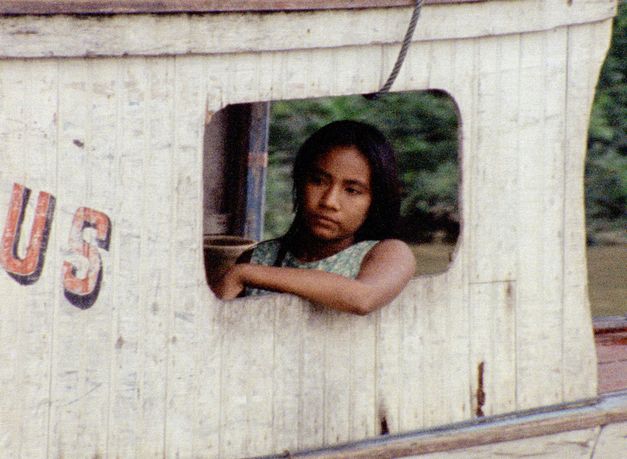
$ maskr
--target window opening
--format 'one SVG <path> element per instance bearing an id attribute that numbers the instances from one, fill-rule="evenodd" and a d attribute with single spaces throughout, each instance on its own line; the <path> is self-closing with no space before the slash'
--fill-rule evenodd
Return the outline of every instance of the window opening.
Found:
<path id="1" fill-rule="evenodd" d="M 266 195 L 264 239 L 282 236 L 292 221 L 291 167 L 294 155 L 304 140 L 317 129 L 330 122 L 339 119 L 353 119 L 370 123 L 382 131 L 395 148 L 403 190 L 399 236 L 412 246 L 417 258 L 417 275 L 445 272 L 452 258 L 460 227 L 458 190 L 459 182 L 459 118 L 455 103 L 448 94 L 438 91 L 388 93 L 375 100 L 366 100 L 361 95 L 273 102 L 270 111 L 269 162 Z"/>
<path id="2" fill-rule="evenodd" d="M 371 101 L 360 95 L 231 105 L 212 115 L 205 132 L 204 179 L 204 203 L 205 263 L 208 279 L 222 268 L 207 263 L 232 263 L 241 250 L 229 248 L 222 260 L 216 254 L 214 245 L 239 245 L 242 250 L 252 242 L 284 235 L 292 220 L 292 163 L 297 150 L 307 137 L 322 126 L 339 119 L 351 119 L 369 123 L 381 130 L 392 144 L 396 152 L 402 189 L 401 217 L 397 235 L 411 246 L 417 258 L 417 275 L 438 273 L 446 270 L 451 262 L 460 227 L 458 189 L 460 180 L 459 163 L 459 117 L 455 102 L 447 93 L 436 91 L 387 93 Z M 223 238 L 216 235 L 238 236 L 245 239 Z"/>

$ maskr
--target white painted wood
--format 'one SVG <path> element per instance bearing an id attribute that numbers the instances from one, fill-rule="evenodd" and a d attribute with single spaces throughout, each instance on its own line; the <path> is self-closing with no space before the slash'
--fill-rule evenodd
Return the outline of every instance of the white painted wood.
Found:
<path id="1" fill-rule="evenodd" d="M 194 438 L 198 415 L 193 394 L 197 393 L 200 382 L 196 377 L 196 368 L 200 363 L 198 359 L 204 355 L 197 330 L 200 325 L 197 318 L 204 306 L 199 301 L 197 290 L 200 278 L 198 261 L 202 258 L 201 238 L 202 230 L 202 217 L 198 210 L 198 197 L 201 192 L 202 152 L 203 133 L 206 105 L 206 87 L 204 79 L 197 76 L 204 74 L 205 66 L 201 59 L 191 58 L 182 62 L 176 59 L 174 63 L 173 96 L 173 118 L 170 125 L 173 135 L 173 172 L 170 187 L 173 223 L 171 245 L 172 253 L 171 266 L 176 266 L 172 273 L 170 289 L 174 292 L 170 311 L 166 402 L 167 406 L 165 433 L 165 449 L 167 455 L 193 456 Z"/>
<path id="2" fill-rule="evenodd" d="M 518 84 L 520 49 L 518 34 L 504 37 L 490 37 L 478 41 L 475 55 L 477 70 L 476 91 L 477 103 L 471 116 L 476 123 L 475 151 L 470 155 L 463 170 L 472 182 L 472 193 L 467 202 L 472 213 L 466 221 L 470 226 L 469 241 L 475 263 L 470 268 L 471 282 L 489 282 L 513 279 L 515 275 L 515 241 L 517 241 L 516 206 L 512 204 L 518 184 L 517 168 L 519 151 L 518 142 L 519 89 Z"/>
<path id="3" fill-rule="evenodd" d="M 130 54 L 190 53 L 178 56 L 72 59 L 2 59 L 0 66 L 0 231 L 4 227 L 14 181 L 33 189 L 24 224 L 24 235 L 32 224 L 34 204 L 39 190 L 54 194 L 58 202 L 41 280 L 25 288 L 0 269 L 0 385 L 16 397 L 0 397 L 0 456 L 240 457 L 291 451 L 378 436 L 383 419 L 393 434 L 477 417 L 478 364 L 484 362 L 484 415 L 594 396 L 596 388 L 595 359 L 586 293 L 583 221 L 582 182 L 585 136 L 594 85 L 609 39 L 609 21 L 586 24 L 611 15 L 612 2 L 545 3 L 528 1 L 430 7 L 394 88 L 399 91 L 440 88 L 453 96 L 461 113 L 462 165 L 461 199 L 462 233 L 453 263 L 445 274 L 416 278 L 394 303 L 368 317 L 350 317 L 320 309 L 294 297 L 280 296 L 220 303 L 205 285 L 202 261 L 203 146 L 206 116 L 231 103 L 374 92 L 396 59 L 399 30 L 404 30 L 407 10 L 268 15 L 112 16 L 96 22 L 68 17 L 0 17 L 0 55 L 12 44 L 11 53 L 74 52 L 118 53 L 123 45 Z M 85 311 L 71 305 L 62 293 L 62 263 L 69 255 L 68 237 L 74 212 L 83 205 L 106 213 L 112 222 L 111 248 L 102 251 L 103 283 L 97 302 Z M 587 435 L 556 438 L 569 454 L 587 446 Z M 148 25 L 155 41 L 162 29 L 187 25 L 159 38 L 162 44 L 151 48 L 151 38 L 133 38 Z M 306 28 L 324 22 L 329 36 L 307 38 Z M 215 47 L 171 48 L 195 40 Z M 294 50 L 288 47 L 281 24 L 289 24 Z M 286 49 L 260 53 L 269 43 Z M 467 7 L 481 14 L 468 21 Z M 497 17 L 508 14 L 511 21 L 501 25 Z M 469 27 L 453 27 L 462 16 Z M 579 447 L 561 441 L 578 437 Z M 459 29 L 473 39 L 456 39 Z M 211 41 L 223 30 L 224 42 Z"/>
<path id="4" fill-rule="evenodd" d="M 552 212 L 547 203 L 554 198 L 543 190 L 556 189 L 562 182 L 555 179 L 562 175 L 563 167 L 555 164 L 562 154 L 561 149 L 546 149 L 545 144 L 547 134 L 545 112 L 548 105 L 546 93 L 553 84 L 560 88 L 561 81 L 549 81 L 546 69 L 550 46 L 548 33 L 523 35 L 520 54 L 521 64 L 520 75 L 521 107 L 519 119 L 520 150 L 518 171 L 520 187 L 518 191 L 518 259 L 517 302 L 525 305 L 524 310 L 517 314 L 517 399 L 519 408 L 528 408 L 549 403 L 558 403 L 561 399 L 561 389 L 557 381 L 561 364 L 559 326 L 561 319 L 561 293 L 560 289 L 561 259 L 554 249 L 561 243 L 561 232 L 551 230 L 559 223 L 559 213 Z M 554 349 L 553 353 L 541 359 L 537 357 L 541 349 Z M 539 320 L 547 325 L 538 328 Z"/>
<path id="5" fill-rule="evenodd" d="M 367 317 L 348 317 L 350 334 L 348 338 L 350 344 L 349 383 L 350 390 L 348 404 L 348 438 L 353 441 L 362 438 L 373 437 L 380 433 L 377 427 L 377 414 L 372 402 L 375 391 L 375 384 L 374 370 L 376 366 L 376 316 Z"/>
<path id="6" fill-rule="evenodd" d="M 150 100 L 146 95 L 150 86 L 149 68 L 144 58 L 121 61 L 114 66 L 113 72 L 105 81 L 114 80 L 115 105 L 109 112 L 114 114 L 115 130 L 111 132 L 105 130 L 101 134 L 115 139 L 116 168 L 113 173 L 115 212 L 118 217 L 114 223 L 114 269 L 117 274 L 114 289 L 114 309 L 110 311 L 112 326 L 110 341 L 111 382 L 108 421 L 108 442 L 111 453 L 121 456 L 129 456 L 135 453 L 141 425 L 142 376 L 144 363 L 143 352 L 145 301 L 142 295 L 142 266 L 145 262 L 146 248 L 144 225 L 139 223 L 144 221 L 144 175 L 136 171 L 149 171 L 150 165 L 146 163 L 144 152 L 148 150 L 149 128 L 146 114 Z M 97 74 L 102 74 L 110 69 L 104 68 Z"/>
<path id="7" fill-rule="evenodd" d="M 351 318 L 339 313 L 325 313 L 324 336 L 324 361 L 319 363 L 324 366 L 324 383 L 325 387 L 324 394 L 324 442 L 334 444 L 348 441 L 350 437 L 350 418 L 351 380 L 351 352 L 352 348 L 351 335 Z"/>
<path id="8" fill-rule="evenodd" d="M 395 43 L 402 41 L 411 13 L 411 8 L 361 9 L 360 10 L 249 14 L 228 13 L 185 15 L 117 15 L 74 19 L 70 16 L 6 16 L 0 18 L 0 55 L 7 57 L 166 55 L 260 52 Z M 609 19 L 615 14 L 615 3 L 611 1 L 580 1 L 575 6 L 559 0 L 519 0 L 515 1 L 469 3 L 445 6 L 429 5 L 424 7 L 414 41 L 470 38 L 549 30 L 571 24 L 589 23 Z M 130 30 L 143 30 L 141 41 Z"/>
<path id="9" fill-rule="evenodd" d="M 602 427 L 593 450 L 592 459 L 619 459 L 623 458 L 627 449 L 627 422 L 606 425 Z"/>
<path id="10" fill-rule="evenodd" d="M 600 67 L 606 52 L 610 37 L 610 30 L 598 24 L 587 27 L 572 27 L 568 29 L 568 85 L 566 95 L 566 124 L 564 144 L 567 152 L 564 159 L 565 176 L 563 226 L 564 230 L 564 282 L 563 286 L 564 306 L 562 322 L 563 332 L 569 339 L 564 341 L 563 383 L 565 399 L 572 400 L 585 393 L 592 395 L 596 392 L 596 384 L 586 385 L 583 381 L 597 382 L 596 357 L 593 346 L 594 340 L 592 331 L 588 296 L 585 245 L 584 206 L 571 204 L 584 202 L 584 186 L 583 182 L 587 134 L 591 105 Z M 577 68 L 585 69 L 577 72 Z"/>
<path id="11" fill-rule="evenodd" d="M 590 458 L 598 432 L 598 427 L 584 430 L 579 430 L 528 439 L 510 441 L 462 449 L 458 450 L 416 455 L 407 457 L 426 459 L 473 459 L 497 457 L 515 457 L 522 456 L 526 457 L 571 459 L 578 458 Z"/>
<path id="12" fill-rule="evenodd" d="M 307 328 L 304 318 L 304 312 L 298 303 L 297 297 L 291 297 L 289 301 L 273 301 L 274 317 L 273 325 L 274 331 L 272 394 L 272 450 L 278 452 L 288 450 L 293 451 L 302 448 L 300 441 L 300 434 L 302 405 L 305 401 L 302 392 L 304 377 L 303 373 L 304 357 L 307 350 L 304 346 L 304 332 Z"/>
<path id="13" fill-rule="evenodd" d="M 399 355 L 400 364 L 399 379 L 406 381 L 412 381 L 415 385 L 415 390 L 401 390 L 399 394 L 400 400 L 400 406 L 399 421 L 401 425 L 423 425 L 426 417 L 424 412 L 426 403 L 425 396 L 426 389 L 425 382 L 428 378 L 428 359 L 426 343 L 429 332 L 429 327 L 427 322 L 421 319 L 425 316 L 427 305 L 427 291 L 422 288 L 414 288 L 404 292 L 404 298 L 398 300 L 404 303 L 423 305 L 420 309 L 413 307 L 401 308 L 400 327 L 400 334 L 404 349 Z M 377 425 L 377 432 L 380 433 L 380 425 Z M 419 282 L 415 278 L 412 283 Z"/>
<path id="14" fill-rule="evenodd" d="M 470 289 L 471 325 L 473 332 L 471 340 L 471 385 L 472 410 L 475 416 L 486 416 L 516 410 L 516 365 L 517 361 L 515 325 L 516 315 L 516 283 L 509 281 L 472 284 Z"/>
<path id="15" fill-rule="evenodd" d="M 304 325 L 300 338 L 302 351 L 300 374 L 300 398 L 298 406 L 299 430 L 299 449 L 308 448 L 324 442 L 324 396 L 325 392 L 324 379 L 324 332 L 318 330 L 324 330 L 325 316 L 319 308 L 313 307 L 311 308 L 303 308 L 302 312 L 296 314 L 293 318 L 286 317 L 282 320 L 288 321 L 300 319 Z"/>
<path id="16" fill-rule="evenodd" d="M 139 294 L 142 299 L 141 309 L 137 311 L 140 330 L 140 337 L 137 349 L 138 371 L 136 434 L 142 441 L 134 443 L 136 457 L 155 457 L 163 450 L 167 408 L 166 403 L 169 327 L 169 320 L 173 294 L 169 287 L 172 274 L 168 264 L 160 260 L 171 260 L 174 256 L 170 244 L 172 237 L 172 207 L 168 204 L 173 182 L 173 135 L 170 122 L 174 117 L 174 58 L 164 62 L 154 61 L 146 62 L 145 86 L 150 98 L 143 108 L 144 133 L 141 140 L 147 145 L 143 152 L 143 174 L 140 193 L 142 202 L 141 212 L 144 218 L 149 217 L 151 223 L 142 226 L 142 243 L 139 256 Z M 110 452 L 122 455 L 124 444 L 117 447 L 110 446 Z M 196 403 L 211 403 L 211 398 L 205 396 Z M 110 439 L 116 430 L 116 424 L 110 426 Z M 211 365 L 207 362 L 203 367 L 209 371 Z M 212 441 L 208 434 L 205 440 Z M 210 411 L 206 410 L 208 420 Z"/>
<path id="17" fill-rule="evenodd" d="M 405 389 L 403 381 L 399 381 L 400 369 L 400 331 L 401 321 L 400 311 L 402 305 L 398 302 L 394 302 L 378 311 L 377 326 L 376 366 L 375 374 L 376 380 L 375 408 L 377 415 L 377 424 L 381 433 L 380 427 L 384 419 L 389 433 L 400 433 L 400 392 Z"/>

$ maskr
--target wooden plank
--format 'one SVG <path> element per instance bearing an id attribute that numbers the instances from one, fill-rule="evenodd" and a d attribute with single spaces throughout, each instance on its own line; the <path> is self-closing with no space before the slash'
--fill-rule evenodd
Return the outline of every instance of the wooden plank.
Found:
<path id="1" fill-rule="evenodd" d="M 354 316 L 347 317 L 348 322 L 350 349 L 349 372 L 348 428 L 348 437 L 352 440 L 373 437 L 379 433 L 376 424 L 376 412 L 373 400 L 375 392 L 375 365 L 376 317 L 372 314 L 364 317 Z"/>
<path id="2" fill-rule="evenodd" d="M 471 326 L 473 332 L 471 340 L 471 394 L 473 398 L 473 415 L 479 417 L 514 411 L 516 407 L 516 336 L 515 331 L 516 309 L 516 283 L 512 281 L 471 284 L 470 288 Z"/>
<path id="3" fill-rule="evenodd" d="M 420 313 L 427 312 L 421 319 L 425 322 L 422 326 L 425 333 L 422 337 L 425 367 L 424 365 L 423 388 L 418 388 L 414 381 L 406 381 L 404 390 L 422 390 L 423 405 L 424 427 L 429 427 L 450 422 L 450 400 L 448 390 L 442 389 L 451 387 L 452 393 L 458 393 L 467 384 L 467 380 L 453 381 L 449 378 L 449 365 L 454 363 L 448 361 L 447 356 L 449 352 L 447 348 L 448 332 L 446 328 L 448 321 L 446 315 L 449 298 L 446 280 L 447 276 L 430 276 L 425 278 L 422 286 L 425 290 L 425 304 L 418 308 Z M 413 428 L 409 425 L 404 425 L 401 431 L 406 431 Z"/>
<path id="4" fill-rule="evenodd" d="M 304 331 L 307 327 L 305 307 L 295 296 L 290 296 L 288 301 L 273 301 L 274 316 L 273 331 L 274 339 L 272 397 L 272 451 L 276 452 L 290 450 L 296 450 L 302 447 L 299 443 L 299 429 L 301 422 L 307 415 L 302 413 L 300 407 L 303 402 L 301 390 L 303 383 L 303 361 L 306 350 L 304 346 Z"/>
<path id="5" fill-rule="evenodd" d="M 421 305 L 418 307 L 414 306 L 404 307 L 400 309 L 400 338 L 402 345 L 402 350 L 399 354 L 400 365 L 399 376 L 399 384 L 403 385 L 402 389 L 399 394 L 400 401 L 399 412 L 399 424 L 403 426 L 425 425 L 425 410 L 426 400 L 429 396 L 425 381 L 434 374 L 427 373 L 430 369 L 427 365 L 429 348 L 424 344 L 429 333 L 428 321 L 424 319 L 433 313 L 433 308 L 427 302 L 428 296 L 426 286 L 429 280 L 419 278 L 412 280 L 408 287 L 397 300 L 402 304 L 415 305 Z M 381 434 L 381 420 L 380 418 L 376 433 Z"/>
<path id="6" fill-rule="evenodd" d="M 545 111 L 547 106 L 546 92 L 550 86 L 564 84 L 560 81 L 548 82 L 545 64 L 551 57 L 547 33 L 526 34 L 521 39 L 520 58 L 520 105 L 519 120 L 520 152 L 518 174 L 518 232 L 517 300 L 518 310 L 516 321 L 517 349 L 517 401 L 519 410 L 562 401 L 561 384 L 561 256 L 550 256 L 561 243 L 561 229 L 556 229 L 548 235 L 544 228 L 559 228 L 560 213 L 551 212 L 550 203 L 552 197 L 562 191 L 559 187 L 562 167 L 554 162 L 552 156 L 561 156 L 560 151 L 546 149 Z M 543 349 L 553 349 L 552 353 L 544 353 Z"/>
<path id="7" fill-rule="evenodd" d="M 250 302 L 237 301 L 230 304 L 223 310 L 222 319 L 220 326 L 223 337 L 221 367 L 219 376 L 220 398 L 219 402 L 220 416 L 218 457 L 228 456 L 230 452 L 236 451 L 241 452 L 247 450 L 248 446 L 246 439 L 248 432 L 247 416 L 248 388 L 248 375 L 247 366 L 249 357 L 248 353 L 252 345 L 249 341 L 254 340 L 254 329 L 257 321 L 250 314 L 246 314 L 246 304 L 250 304 Z"/>
<path id="8" fill-rule="evenodd" d="M 404 457 L 432 453 L 440 453 L 453 450 L 493 444 L 498 452 L 499 443 L 527 439 L 518 445 L 528 443 L 527 448 L 544 437 L 556 434 L 566 433 L 565 437 L 576 436 L 578 431 L 595 431 L 594 436 L 584 436 L 586 447 L 590 441 L 596 438 L 597 428 L 606 424 L 622 426 L 627 419 L 627 393 L 623 391 L 600 398 L 597 402 L 564 404 L 545 407 L 539 409 L 484 418 L 480 421 L 466 422 L 446 425 L 436 429 L 429 429 L 376 439 L 363 441 L 337 447 L 291 453 L 294 458 L 339 458 Z M 562 442 L 562 446 L 568 447 L 568 442 Z"/>
<path id="9" fill-rule="evenodd" d="M 259 302 L 255 309 L 255 314 L 250 314 L 250 306 L 241 314 L 250 316 L 243 320 L 249 323 L 248 336 L 244 341 L 246 347 L 240 348 L 240 352 L 246 354 L 246 358 L 239 357 L 244 361 L 246 366 L 240 377 L 245 377 L 245 383 L 240 389 L 236 386 L 230 390 L 240 398 L 245 397 L 246 403 L 242 410 L 246 420 L 243 425 L 230 425 L 233 435 L 240 435 L 242 440 L 243 448 L 237 455 L 251 456 L 259 452 L 268 453 L 273 451 L 272 419 L 274 403 L 271 396 L 274 392 L 273 385 L 275 373 L 273 363 L 275 350 L 274 321 L 275 312 L 274 304 L 270 302 Z M 283 377 L 290 377 L 286 373 Z M 232 456 L 232 452 L 226 454 Z"/>
<path id="10" fill-rule="evenodd" d="M 440 452 L 414 456 L 423 459 L 479 459 L 491 457 L 509 457 L 526 456 L 549 459 L 560 457 L 572 459 L 588 459 L 594 448 L 594 443 L 597 437 L 599 428 L 592 428 L 584 430 L 580 430 L 519 440 L 502 442 L 450 451 Z"/>
<path id="11" fill-rule="evenodd" d="M 511 204 L 516 198 L 518 154 L 518 75 L 519 39 L 518 34 L 505 37 L 486 37 L 478 42 L 477 55 L 477 96 L 474 117 L 476 125 L 475 150 L 469 160 L 467 177 L 472 183 L 472 193 L 467 200 L 471 215 L 464 223 L 470 226 L 469 239 L 472 261 L 469 274 L 471 282 L 494 282 L 514 279 L 515 273 L 517 232 L 516 217 L 516 206 Z"/>
<path id="12" fill-rule="evenodd" d="M 607 21 L 584 27 L 573 27 L 568 29 L 568 75 L 566 91 L 566 125 L 564 133 L 564 142 L 566 153 L 564 160 L 564 209 L 563 213 L 564 237 L 564 312 L 561 324 L 564 336 L 569 338 L 568 347 L 563 357 L 564 396 L 567 401 L 596 392 L 596 358 L 594 351 L 589 302 L 587 298 L 587 275 L 585 245 L 584 172 L 586 141 L 591 106 L 600 67 L 609 46 L 611 23 Z"/>
<path id="13" fill-rule="evenodd" d="M 245 11 L 277 11 L 376 8 L 398 7 L 413 6 L 414 0 L 237 0 L 231 0 L 227 2 L 215 0 L 165 0 L 157 2 L 141 0 L 6 0 L 0 6 L 0 14 L 106 14 L 167 13 Z M 467 3 L 492 0 L 424 0 L 426 4 Z"/>
<path id="14" fill-rule="evenodd" d="M 100 63 L 100 74 L 110 74 L 100 85 L 105 87 L 113 79 L 115 86 L 111 88 L 116 104 L 111 110 L 115 119 L 114 132 L 108 132 L 106 124 L 100 134 L 115 138 L 115 150 L 109 153 L 109 157 L 115 157 L 115 170 L 111 181 L 105 190 L 116 190 L 111 205 L 115 203 L 115 218 L 116 228 L 112 245 L 115 249 L 115 292 L 111 302 L 110 320 L 112 329 L 111 344 L 111 398 L 109 404 L 109 448 L 111 453 L 121 457 L 135 455 L 141 424 L 141 385 L 143 365 L 143 353 L 144 299 L 141 294 L 141 268 L 145 251 L 143 247 L 144 207 L 143 198 L 143 175 L 137 172 L 147 169 L 144 158 L 148 133 L 146 122 L 149 76 L 145 60 L 140 58 L 110 62 L 113 69 L 106 68 L 106 63 Z M 100 101 L 102 107 L 106 101 Z"/>
<path id="15" fill-rule="evenodd" d="M 236 13 L 183 15 L 112 15 L 101 17 L 33 16 L 0 16 L 0 57 L 105 56 L 194 54 L 215 54 L 329 48 L 378 44 L 392 44 L 397 46 L 403 38 L 409 19 L 408 9 L 368 9 L 308 12 L 292 12 L 288 14 L 240 14 Z M 567 25 L 599 21 L 613 17 L 616 3 L 587 1 L 574 8 L 559 0 L 550 0 L 540 3 L 534 0 L 522 0 L 503 2 L 483 2 L 424 8 L 413 42 L 491 36 L 553 29 Z M 140 30 L 144 32 L 140 41 L 129 30 Z"/>
<path id="16" fill-rule="evenodd" d="M 274 322 L 274 305 L 265 298 L 251 298 L 230 303 L 223 313 L 222 330 L 224 334 L 222 352 L 221 387 L 221 410 L 220 457 L 249 456 L 257 454 L 269 454 L 272 450 L 272 411 L 274 344 L 273 326 Z M 285 378 L 291 375 L 280 375 Z"/>
<path id="17" fill-rule="evenodd" d="M 137 339 L 138 365 L 137 423 L 136 434 L 141 441 L 136 442 L 133 455 L 140 457 L 155 457 L 164 454 L 164 427 L 166 423 L 166 404 L 169 321 L 172 301 L 170 264 L 173 257 L 171 245 L 172 235 L 172 207 L 167 204 L 170 199 L 173 180 L 173 131 L 171 122 L 174 117 L 174 79 L 175 67 L 174 58 L 163 61 L 145 61 L 145 96 L 147 100 L 143 107 L 142 121 L 144 132 L 142 140 L 146 146 L 143 151 L 143 169 L 140 195 L 142 210 L 141 243 L 139 270 L 139 296 L 143 300 L 138 312 L 140 323 Z M 200 404 L 211 401 L 209 397 L 196 400 Z M 207 419 L 212 411 L 207 409 Z M 208 434 L 207 441 L 212 440 Z"/>
<path id="18" fill-rule="evenodd" d="M 592 459 L 622 459 L 627 451 L 627 422 L 622 422 L 603 426 L 599 435 L 593 451 Z"/>
<path id="19" fill-rule="evenodd" d="M 304 323 L 301 340 L 302 346 L 300 377 L 299 424 L 299 435 L 298 440 L 299 448 L 309 448 L 317 445 L 324 444 L 324 428 L 325 384 L 324 380 L 325 370 L 324 364 L 325 352 L 323 342 L 324 338 L 320 336 L 320 331 L 324 329 L 326 322 L 325 315 L 320 307 L 309 307 L 305 306 L 303 312 L 296 317 Z"/>
<path id="20" fill-rule="evenodd" d="M 336 444 L 349 441 L 350 411 L 349 407 L 351 395 L 351 350 L 352 344 L 350 340 L 351 336 L 350 320 L 345 314 L 325 309 L 325 324 L 322 330 L 324 342 L 324 359 L 322 363 L 324 370 L 324 444 Z"/>
<path id="21" fill-rule="evenodd" d="M 197 379 L 198 366 L 205 344 L 200 342 L 201 335 L 197 334 L 199 317 L 206 317 L 201 311 L 205 306 L 199 302 L 199 286 L 206 288 L 200 261 L 202 257 L 202 153 L 205 113 L 207 105 L 207 92 L 204 61 L 197 57 L 175 60 L 173 83 L 173 117 L 170 121 L 175 158 L 172 162 L 172 182 L 168 183 L 170 195 L 171 215 L 173 219 L 170 247 L 172 257 L 169 261 L 172 272 L 169 289 L 173 292 L 169 321 L 165 441 L 165 456 L 194 456 L 193 448 L 199 414 L 196 409 L 196 401 L 188 395 L 199 393 L 198 385 L 205 383 Z"/>
<path id="22" fill-rule="evenodd" d="M 380 428 L 378 433 L 382 433 L 384 425 L 389 433 L 397 433 L 401 431 L 400 418 L 400 392 L 402 388 L 398 379 L 400 373 L 401 343 L 400 339 L 401 315 L 402 303 L 394 302 L 377 311 L 376 332 L 376 381 L 375 404 L 377 419 L 376 426 Z"/>
<path id="23" fill-rule="evenodd" d="M 454 381 L 454 384 L 446 384 L 446 395 L 444 403 L 446 414 L 446 423 L 463 421 L 472 417 L 472 390 L 469 381 L 471 373 L 470 367 L 471 363 L 469 342 L 471 334 L 469 317 L 471 304 L 468 293 L 465 288 L 456 288 L 450 287 L 463 285 L 464 273 L 461 268 L 463 260 L 455 260 L 455 266 L 452 266 L 446 274 L 446 280 L 441 285 L 448 290 L 448 301 L 442 312 L 444 319 L 444 327 L 446 331 L 447 337 L 442 346 L 444 350 L 446 364 L 441 370 L 444 374 L 444 378 L 448 381 Z M 429 393 L 423 396 L 428 397 Z"/>

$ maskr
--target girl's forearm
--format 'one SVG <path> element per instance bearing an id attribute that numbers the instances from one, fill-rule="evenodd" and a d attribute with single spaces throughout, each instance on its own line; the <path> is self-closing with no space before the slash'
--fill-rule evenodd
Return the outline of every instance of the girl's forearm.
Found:
<path id="1" fill-rule="evenodd" d="M 294 268 L 281 268 L 250 264 L 237 265 L 238 274 L 243 284 L 251 287 L 298 295 L 312 302 L 342 311 L 362 315 L 366 314 L 387 303 L 386 298 L 378 292 L 376 286 L 357 280 L 348 278 L 340 275 L 317 270 L 309 270 Z"/>

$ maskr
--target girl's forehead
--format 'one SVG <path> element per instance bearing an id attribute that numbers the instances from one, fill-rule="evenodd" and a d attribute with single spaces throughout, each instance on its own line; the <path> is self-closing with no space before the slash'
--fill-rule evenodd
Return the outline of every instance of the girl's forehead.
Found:
<path id="1" fill-rule="evenodd" d="M 355 165 L 359 165 L 370 168 L 369 162 L 366 156 L 355 146 L 351 145 L 345 146 L 336 146 L 332 147 L 320 155 L 316 159 L 315 164 L 320 165 L 324 164 L 328 166 L 343 163 L 354 163 Z"/>
<path id="2" fill-rule="evenodd" d="M 328 150 L 323 154 L 318 157 L 314 164 L 315 167 L 333 175 L 346 179 L 361 181 L 370 184 L 371 168 L 368 159 L 356 146 L 336 146 Z"/>

